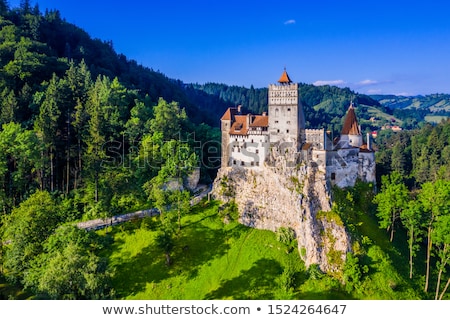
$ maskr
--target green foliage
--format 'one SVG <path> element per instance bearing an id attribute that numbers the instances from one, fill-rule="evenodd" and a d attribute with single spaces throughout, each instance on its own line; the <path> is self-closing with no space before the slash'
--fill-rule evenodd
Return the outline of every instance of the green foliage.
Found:
<path id="1" fill-rule="evenodd" d="M 43 243 L 55 230 L 61 220 L 55 201 L 47 191 L 38 191 L 21 203 L 19 207 L 15 208 L 7 218 L 4 227 L 3 240 L 10 240 L 11 242 L 6 248 L 4 260 L 4 267 L 7 272 L 8 277 L 17 282 L 22 279 L 25 271 L 29 268 L 33 258 L 43 252 Z"/>
<path id="2" fill-rule="evenodd" d="M 276 231 L 276 235 L 277 241 L 290 246 L 295 239 L 295 231 L 291 228 L 283 227 L 279 227 Z"/>
<path id="3" fill-rule="evenodd" d="M 220 209 L 219 207 L 219 213 L 223 220 L 227 222 L 234 221 L 238 221 L 239 216 L 239 212 L 237 204 L 234 200 L 231 200 L 223 205 Z"/>
<path id="4" fill-rule="evenodd" d="M 343 271 L 343 279 L 347 292 L 351 293 L 356 289 L 360 294 L 361 290 L 361 286 L 362 278 L 364 274 L 368 273 L 368 265 L 361 265 L 357 256 L 356 256 L 351 253 L 347 253 L 346 259 Z"/>
<path id="5" fill-rule="evenodd" d="M 73 226 L 65 226 L 67 227 L 58 228 L 55 233 L 50 236 L 44 245 L 44 252 L 37 256 L 33 261 L 24 278 L 24 285 L 40 296 L 52 299 L 100 299 L 111 298 L 111 289 L 109 286 L 109 280 L 111 273 L 107 268 L 106 260 L 97 256 L 94 252 L 99 250 L 99 240 L 85 231 Z"/>
<path id="6" fill-rule="evenodd" d="M 286 293 L 290 294 L 291 296 L 293 295 L 296 282 L 296 269 L 293 265 L 291 260 L 288 260 L 288 262 L 285 266 L 281 275 L 280 276 L 279 281 L 280 289 Z"/>
<path id="7" fill-rule="evenodd" d="M 321 270 L 318 264 L 312 264 L 308 267 L 307 272 L 307 274 L 310 280 L 318 280 L 324 277 L 325 276 L 323 272 Z"/>
<path id="8" fill-rule="evenodd" d="M 374 201 L 378 206 L 377 209 L 377 215 L 380 220 L 380 228 L 384 228 L 390 231 L 390 241 L 393 241 L 395 226 L 400 216 L 401 211 L 405 208 L 408 201 L 409 196 L 407 187 L 406 187 L 400 174 L 394 171 L 391 175 L 382 177 L 382 183 L 381 192 L 375 196 Z"/>

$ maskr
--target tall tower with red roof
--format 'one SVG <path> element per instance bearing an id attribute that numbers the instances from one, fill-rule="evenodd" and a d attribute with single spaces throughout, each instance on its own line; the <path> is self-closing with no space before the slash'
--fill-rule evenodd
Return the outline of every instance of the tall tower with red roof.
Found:
<path id="1" fill-rule="evenodd" d="M 361 129 L 358 123 L 354 108 L 352 102 L 348 109 L 346 116 L 344 120 L 344 124 L 342 130 L 340 139 L 341 143 L 346 144 L 351 147 L 356 147 L 358 148 L 362 146 L 363 142 L 361 131 Z"/>
<path id="2" fill-rule="evenodd" d="M 268 100 L 269 122 L 269 126 L 270 142 L 273 143 L 281 141 L 292 142 L 298 149 L 303 142 L 304 138 L 305 121 L 302 106 L 299 98 L 298 83 L 293 83 L 286 71 L 285 68 L 282 74 L 278 81 L 278 84 L 269 84 Z"/>

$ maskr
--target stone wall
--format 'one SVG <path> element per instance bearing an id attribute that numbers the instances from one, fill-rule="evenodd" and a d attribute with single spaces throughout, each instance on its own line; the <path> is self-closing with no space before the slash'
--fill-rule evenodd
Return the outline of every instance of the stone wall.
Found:
<path id="1" fill-rule="evenodd" d="M 275 231 L 281 227 L 290 227 L 295 231 L 298 242 L 298 249 L 306 265 L 318 264 L 322 270 L 333 272 L 341 268 L 346 254 L 351 249 L 350 240 L 344 227 L 332 221 L 328 221 L 327 215 L 320 215 L 320 219 L 316 218 L 319 212 L 331 210 L 331 194 L 324 172 L 300 162 L 293 167 L 292 160 L 282 154 L 277 154 L 275 147 L 271 157 L 272 161 L 257 169 L 233 167 L 221 168 L 214 183 L 212 193 L 213 197 L 226 202 L 233 200 L 237 203 L 240 214 L 240 222 L 250 227 Z M 226 196 L 223 190 L 223 185 L 226 180 L 227 188 L 232 190 L 233 197 Z M 331 256 L 341 258 L 330 261 Z"/>

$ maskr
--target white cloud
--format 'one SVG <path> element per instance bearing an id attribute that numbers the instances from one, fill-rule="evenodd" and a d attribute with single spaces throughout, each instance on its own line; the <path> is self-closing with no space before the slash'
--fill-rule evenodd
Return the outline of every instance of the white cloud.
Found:
<path id="1" fill-rule="evenodd" d="M 400 93 L 396 93 L 393 95 L 400 96 L 414 96 L 410 93 L 406 92 L 398 92 Z"/>
<path id="2" fill-rule="evenodd" d="M 367 94 L 381 94 L 382 92 L 382 90 L 380 89 L 369 89 L 368 91 L 367 89 Z"/>
<path id="3" fill-rule="evenodd" d="M 284 24 L 287 25 L 295 24 L 296 22 L 296 20 L 292 19 L 285 21 Z"/>
<path id="4" fill-rule="evenodd" d="M 342 86 L 346 84 L 347 83 L 343 80 L 318 80 L 314 82 L 313 85 L 318 86 L 330 85 L 333 86 Z"/>
<path id="5" fill-rule="evenodd" d="M 357 85 L 363 86 L 367 86 L 379 84 L 380 82 L 376 80 L 366 79 L 367 80 L 363 80 L 357 83 Z"/>

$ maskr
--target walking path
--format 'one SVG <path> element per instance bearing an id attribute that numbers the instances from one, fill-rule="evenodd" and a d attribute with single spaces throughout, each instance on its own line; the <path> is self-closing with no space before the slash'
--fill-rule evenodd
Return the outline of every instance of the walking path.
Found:
<path id="1" fill-rule="evenodd" d="M 119 215 L 103 219 L 97 219 L 86 221 L 80 222 L 76 224 L 78 228 L 88 230 L 86 231 L 94 230 L 98 230 L 110 226 L 116 225 L 130 220 L 135 218 L 139 218 L 150 217 L 155 216 L 159 214 L 159 210 L 155 208 L 140 210 L 135 212 Z M 212 188 L 212 185 L 200 185 L 194 194 L 198 194 L 190 200 L 191 206 L 195 205 L 201 201 L 205 197 L 209 194 Z"/>

